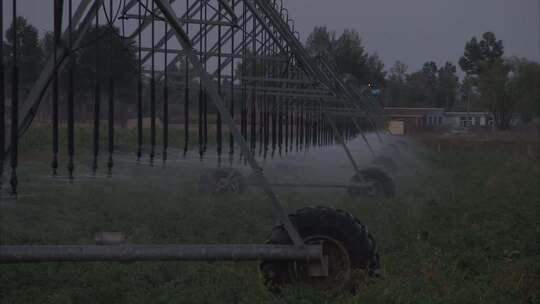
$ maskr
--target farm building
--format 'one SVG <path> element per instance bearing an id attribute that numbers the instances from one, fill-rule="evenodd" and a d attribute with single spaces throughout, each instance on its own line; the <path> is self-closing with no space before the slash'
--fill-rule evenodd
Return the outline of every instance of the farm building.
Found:
<path id="1" fill-rule="evenodd" d="M 489 128 L 493 126 L 494 119 L 492 114 L 485 112 L 444 112 L 445 118 L 443 124 L 445 128 L 454 129 L 458 128 L 481 127 L 487 127 Z"/>
<path id="2" fill-rule="evenodd" d="M 394 127 L 394 130 L 402 129 L 404 133 L 412 133 L 429 130 L 438 130 L 443 129 L 450 130 L 464 128 L 492 128 L 494 120 L 493 115 L 487 112 L 447 112 L 442 108 L 420 108 L 386 107 L 384 113 L 389 125 Z"/>
<path id="3" fill-rule="evenodd" d="M 440 127 L 443 125 L 444 115 L 444 108 L 414 108 L 392 107 L 386 107 L 384 110 L 384 114 L 390 125 L 402 125 L 403 133 L 412 133 L 424 130 L 435 129 Z"/>

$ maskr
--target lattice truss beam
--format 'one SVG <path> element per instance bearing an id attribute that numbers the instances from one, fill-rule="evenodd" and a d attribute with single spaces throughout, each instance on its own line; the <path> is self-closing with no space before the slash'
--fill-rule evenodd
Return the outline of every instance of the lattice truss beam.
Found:
<path id="1" fill-rule="evenodd" d="M 138 56 L 137 86 L 138 158 L 143 156 L 142 130 L 143 126 L 143 104 L 149 102 L 151 123 L 150 160 L 154 160 L 156 153 L 156 141 L 157 99 L 163 100 L 161 117 L 163 122 L 163 161 L 167 159 L 169 104 L 177 101 L 169 99 L 169 90 L 183 92 L 185 141 L 184 154 L 189 150 L 192 115 L 196 115 L 198 134 L 198 151 L 201 159 L 207 150 L 208 136 L 208 113 L 213 111 L 216 117 L 217 151 L 219 157 L 224 152 L 224 129 L 229 129 L 229 155 L 234 153 L 235 141 L 240 147 L 242 157 L 249 158 L 259 150 L 260 155 L 283 153 L 304 148 L 338 143 L 342 144 L 355 170 L 360 171 L 345 143 L 359 133 L 370 146 L 363 133 L 366 123 L 376 130 L 376 107 L 370 96 L 351 87 L 343 81 L 329 62 L 321 56 L 311 57 L 303 47 L 293 24 L 281 0 L 82 0 L 77 8 L 72 6 L 72 0 L 51 0 L 55 8 L 55 51 L 20 108 L 18 104 L 12 105 L 14 122 L 18 127 L 2 138 L 1 144 L 7 152 L 3 156 L 11 155 L 12 176 L 11 183 L 16 193 L 17 142 L 31 124 L 47 92 L 52 92 L 53 158 L 53 170 L 55 175 L 58 167 L 58 74 L 65 70 L 72 74 L 75 68 L 74 51 L 82 47 L 96 47 L 96 53 L 100 43 L 107 44 L 107 38 L 96 37 L 95 46 L 81 45 L 93 26 L 106 25 L 121 27 L 121 33 L 109 32 L 109 42 L 114 34 L 136 43 Z M 96 75 L 94 130 L 94 172 L 98 169 L 100 112 L 107 111 L 108 162 L 107 166 L 110 173 L 113 166 L 115 114 L 115 81 L 111 75 Z M 69 176 L 73 177 L 74 165 L 73 77 L 68 80 L 68 132 Z M 106 102 L 101 100 L 99 77 L 109 77 Z M 149 86 L 150 100 L 143 100 L 143 86 Z M 67 4 L 68 24 L 62 24 L 63 13 Z M 113 62 L 99 62 L 96 56 L 96 66 Z M 253 159 L 251 164 L 256 172 L 258 167 Z M 5 145 L 7 137 L 11 138 L 10 145 Z M 157 92 L 157 83 L 164 92 Z M 216 103 L 215 107 L 209 106 L 212 101 Z M 239 124 L 238 133 L 233 129 Z"/>

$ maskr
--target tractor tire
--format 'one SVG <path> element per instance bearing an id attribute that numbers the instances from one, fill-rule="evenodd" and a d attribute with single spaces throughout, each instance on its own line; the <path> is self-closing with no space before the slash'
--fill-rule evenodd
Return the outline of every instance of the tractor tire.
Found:
<path id="1" fill-rule="evenodd" d="M 199 192 L 202 193 L 212 194 L 219 193 L 243 193 L 245 189 L 245 185 L 241 174 L 238 170 L 231 168 L 221 168 L 219 169 L 209 170 L 203 173 L 200 178 L 199 183 Z M 224 184 L 224 182 L 228 182 Z"/>
<path id="2" fill-rule="evenodd" d="M 391 157 L 382 155 L 378 155 L 373 161 L 374 164 L 380 166 L 384 168 L 390 172 L 397 172 L 399 169 L 399 167 L 395 161 Z"/>
<path id="3" fill-rule="evenodd" d="M 372 182 L 374 186 L 371 191 L 361 187 L 349 187 L 348 192 L 349 196 L 353 198 L 361 197 L 380 198 L 394 198 L 396 195 L 396 187 L 394 182 L 392 178 L 385 172 L 379 168 L 375 167 L 365 168 L 361 170 L 361 174 L 363 179 L 369 182 Z M 358 182 L 363 180 L 356 175 L 351 178 L 351 182 Z"/>
<path id="4" fill-rule="evenodd" d="M 331 208 L 325 207 L 308 207 L 300 210 L 288 217 L 296 228 L 306 244 L 323 244 L 323 254 L 328 257 L 328 277 L 313 277 L 308 275 L 308 263 L 304 261 L 263 261 L 260 266 L 261 273 L 266 287 L 275 292 L 288 285 L 295 284 L 301 284 L 324 291 L 335 292 L 349 291 L 353 292 L 358 289 L 357 278 L 361 277 L 363 283 L 370 276 L 377 275 L 381 269 L 375 241 L 368 231 L 367 227 L 349 213 Z M 293 244 L 283 226 L 279 225 L 273 229 L 268 243 L 276 245 Z"/>
<path id="5" fill-rule="evenodd" d="M 397 157 L 400 157 L 402 154 L 400 149 L 397 144 L 391 143 L 389 144 L 387 144 L 382 147 L 381 152 L 386 154 L 393 155 Z"/>

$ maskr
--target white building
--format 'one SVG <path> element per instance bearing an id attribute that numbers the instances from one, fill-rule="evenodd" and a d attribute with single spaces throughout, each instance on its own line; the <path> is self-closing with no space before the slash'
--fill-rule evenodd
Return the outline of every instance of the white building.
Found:
<path id="1" fill-rule="evenodd" d="M 459 128 L 480 127 L 489 128 L 493 126 L 494 121 L 493 114 L 486 112 L 445 112 L 444 115 L 445 116 L 443 126 L 447 128 L 454 129 Z"/>
<path id="2" fill-rule="evenodd" d="M 471 128 L 484 128 L 489 129 L 493 127 L 494 121 L 493 114 L 486 112 L 445 112 L 443 108 L 430 108 L 412 107 L 408 108 L 396 107 L 385 107 L 385 116 L 389 123 L 393 124 L 394 128 L 403 129 L 405 133 L 412 133 L 424 130 L 449 130 Z M 401 122 L 399 128 L 397 122 Z"/>

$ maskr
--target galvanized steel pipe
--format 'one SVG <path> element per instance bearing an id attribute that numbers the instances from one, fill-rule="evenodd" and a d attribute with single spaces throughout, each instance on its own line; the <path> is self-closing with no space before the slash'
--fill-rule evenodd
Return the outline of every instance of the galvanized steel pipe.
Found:
<path id="1" fill-rule="evenodd" d="M 122 262 L 157 261 L 245 261 L 268 260 L 320 260 L 322 256 L 322 245 L 306 245 L 302 247 L 291 245 L 129 245 L 107 246 L 80 245 L 44 246 L 8 246 L 0 246 L 0 263 L 32 263 L 55 262 Z"/>

